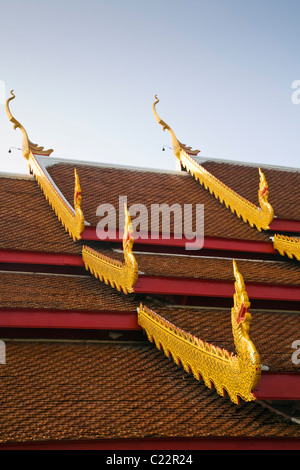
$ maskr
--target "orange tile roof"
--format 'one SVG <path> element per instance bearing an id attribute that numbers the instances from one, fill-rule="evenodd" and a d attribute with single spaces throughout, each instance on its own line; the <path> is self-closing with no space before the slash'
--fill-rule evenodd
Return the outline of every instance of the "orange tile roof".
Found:
<path id="1" fill-rule="evenodd" d="M 22 342 L 6 341 L 7 361 L 6 366 L 0 366 L 0 390 L 3 408 L 0 418 L 0 443 L 57 440 L 107 439 L 199 437 L 231 437 L 262 438 L 275 437 L 300 438 L 300 426 L 270 412 L 255 401 L 237 406 L 208 389 L 169 360 L 150 344 L 120 344 L 56 342 Z"/>
<path id="2" fill-rule="evenodd" d="M 222 280 L 230 281 L 234 282 L 234 278 L 232 260 L 223 258 L 167 255 L 139 253 L 134 253 L 140 270 L 146 275 L 154 276 L 181 277 Z M 265 260 L 258 261 L 250 260 L 237 260 L 238 267 L 243 276 L 246 283 L 249 282 L 274 284 L 300 285 L 300 266 L 299 262 L 292 260 L 273 261 Z M 110 256 L 115 257 L 118 255 L 113 252 Z"/>
<path id="3" fill-rule="evenodd" d="M 0 272 L 0 290 L 1 308 L 15 308 L 65 310 L 104 310 L 113 311 L 118 310 L 135 312 L 138 305 L 130 295 L 124 296 L 116 290 L 109 287 L 92 276 L 80 276 L 52 274 L 53 275 L 27 273 L 5 272 Z"/>
<path id="4" fill-rule="evenodd" d="M 105 203 L 113 204 L 117 213 L 117 223 L 119 218 L 119 196 L 128 196 L 128 207 L 136 203 L 141 203 L 147 206 L 149 217 L 150 215 L 150 205 L 166 203 L 170 205 L 175 204 L 194 204 L 204 204 L 204 224 L 205 236 L 231 238 L 251 240 L 269 241 L 269 236 L 256 230 L 243 222 L 222 205 L 207 191 L 188 174 L 148 171 L 133 169 L 113 168 L 88 165 L 81 162 L 75 163 L 59 163 L 49 166 L 47 170 L 68 201 L 72 204 L 74 185 L 73 180 L 74 166 L 76 166 L 80 180 L 82 192 L 82 208 L 85 218 L 91 225 L 96 226 L 100 218 L 96 216 L 96 210 L 99 205 Z M 151 225 L 151 216 L 149 218 L 149 228 Z M 171 219 L 171 233 L 173 228 Z"/>
<path id="5" fill-rule="evenodd" d="M 33 179 L 24 179 L 0 177 L 1 188 L 0 195 L 0 205 L 1 209 L 0 226 L 1 237 L 0 242 L 0 249 L 23 250 L 51 252 L 81 253 L 81 246 L 74 243 L 62 226 L 36 183 Z"/>
<path id="6" fill-rule="evenodd" d="M 274 213 L 278 218 L 291 219 L 300 219 L 300 191 L 295 189 L 300 187 L 300 170 L 289 169 L 271 168 L 262 168 L 268 184 L 269 190 L 269 201 L 274 209 Z M 200 164 L 224 183 L 254 204 L 258 205 L 258 198 L 259 176 L 257 167 L 245 164 L 222 162 L 216 162 L 208 160 Z"/>

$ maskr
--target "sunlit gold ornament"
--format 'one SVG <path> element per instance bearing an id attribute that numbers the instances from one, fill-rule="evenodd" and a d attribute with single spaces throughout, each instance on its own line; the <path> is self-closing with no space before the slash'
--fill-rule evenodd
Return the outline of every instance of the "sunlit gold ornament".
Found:
<path id="1" fill-rule="evenodd" d="M 242 275 L 238 271 L 235 261 L 233 261 L 233 266 L 235 278 L 235 284 L 234 305 L 231 311 L 232 330 L 237 354 L 235 355 L 202 340 L 184 331 L 172 324 L 156 313 L 141 304 L 138 311 L 138 321 L 140 325 L 146 331 L 149 341 L 154 342 L 158 348 L 163 350 L 168 357 L 172 356 L 175 362 L 182 365 L 187 372 L 191 372 L 197 380 L 203 379 L 206 386 L 210 388 L 214 385 L 217 391 L 221 396 L 225 396 L 226 392 L 234 403 L 239 404 L 239 397 L 246 401 L 256 400 L 253 392 L 259 381 L 261 374 L 261 364 L 259 355 L 249 336 L 249 330 L 251 319 L 249 311 L 250 303 L 246 291 Z"/>
<path id="2" fill-rule="evenodd" d="M 259 207 L 238 194 L 208 171 L 193 158 L 200 152 L 197 150 L 193 150 L 178 141 L 173 131 L 158 115 L 156 109 L 156 105 L 159 101 L 156 95 L 156 100 L 153 104 L 153 112 L 157 121 L 163 128 L 163 130 L 167 129 L 171 134 L 173 152 L 180 162 L 181 166 L 189 172 L 202 185 L 222 203 L 245 222 L 248 222 L 251 227 L 255 226 L 259 231 L 264 230 L 268 230 L 274 216 L 274 212 L 272 207 L 268 200 L 268 186 L 264 175 L 259 167 L 260 180 L 258 194 Z"/>
<path id="3" fill-rule="evenodd" d="M 138 278 L 138 265 L 132 251 L 134 239 L 131 235 L 133 232 L 130 215 L 125 203 L 125 222 L 123 240 L 124 263 L 118 260 L 115 260 L 100 253 L 87 246 L 83 246 L 82 252 L 82 256 L 86 269 L 88 270 L 96 277 L 120 291 L 122 290 L 126 294 L 133 292 L 133 287 Z"/>
<path id="4" fill-rule="evenodd" d="M 81 238 L 81 234 L 85 226 L 83 214 L 81 208 L 81 193 L 78 175 L 75 168 L 75 185 L 74 194 L 78 195 L 75 202 L 75 195 L 74 198 L 74 209 L 70 206 L 57 187 L 49 175 L 40 164 L 36 156 L 48 156 L 54 151 L 51 149 L 47 150 L 31 142 L 24 127 L 13 117 L 10 111 L 9 104 L 15 97 L 13 91 L 11 91 L 11 97 L 6 100 L 6 111 L 9 119 L 13 124 L 14 129 L 19 128 L 23 135 L 22 153 L 28 162 L 29 167 L 49 203 L 60 221 L 72 238 L 75 241 Z"/>
<path id="5" fill-rule="evenodd" d="M 275 234 L 273 240 L 273 246 L 280 254 L 284 256 L 285 255 L 292 259 L 294 258 L 300 261 L 300 238 L 292 237 L 287 236 L 279 234 Z"/>

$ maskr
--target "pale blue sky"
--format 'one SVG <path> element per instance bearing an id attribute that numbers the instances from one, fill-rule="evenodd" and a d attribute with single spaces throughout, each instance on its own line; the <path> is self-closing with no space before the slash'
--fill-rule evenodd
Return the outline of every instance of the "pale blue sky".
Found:
<path id="1" fill-rule="evenodd" d="M 300 0 L 273 1 L 269 0 L 147 0 L 95 0 L 75 1 L 12 0 L 1 2 L 0 21 L 1 73 L 0 100 L 0 171 L 18 172 L 27 170 L 20 151 L 7 152 L 10 146 L 21 147 L 21 131 L 14 131 L 6 116 L 1 89 L 5 88 L 5 98 L 13 88 L 17 97 L 11 104 L 12 113 L 25 127 L 31 140 L 55 151 L 51 156 L 165 169 L 175 169 L 175 158 L 169 150 L 162 152 L 162 145 L 171 145 L 170 137 L 156 122 L 152 113 L 153 96 L 157 93 L 160 99 L 157 109 L 162 118 L 173 128 L 179 140 L 201 151 L 200 156 L 299 167 L 300 145 L 300 106 L 292 103 L 292 82 L 300 79 Z"/>

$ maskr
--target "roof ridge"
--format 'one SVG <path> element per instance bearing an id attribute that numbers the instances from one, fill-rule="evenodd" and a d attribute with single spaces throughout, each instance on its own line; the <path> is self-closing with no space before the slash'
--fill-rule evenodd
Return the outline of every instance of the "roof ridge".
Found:
<path id="1" fill-rule="evenodd" d="M 226 307 L 213 306 L 199 305 L 191 305 L 171 304 L 167 304 L 162 306 L 161 305 L 160 309 L 175 310 L 181 309 L 184 310 L 225 310 L 228 308 Z M 269 312 L 295 314 L 300 314 L 300 310 L 291 310 L 278 309 L 256 308 L 251 308 L 252 313 L 253 312 L 264 312 L 268 313 Z"/>
<path id="2" fill-rule="evenodd" d="M 34 181 L 34 176 L 31 174 L 23 174 L 4 172 L 0 172 L 0 178 L 17 179 L 21 179 L 30 180 Z"/>
<path id="3" fill-rule="evenodd" d="M 194 159 L 199 163 L 211 162 L 216 163 L 222 163 L 234 165 L 239 166 L 247 166 L 256 168 L 259 167 L 268 169 L 272 169 L 290 172 L 300 172 L 300 168 L 294 167 L 289 167 L 277 165 L 253 162 L 248 162 L 237 160 L 231 160 L 214 157 L 195 156 Z"/>
<path id="4" fill-rule="evenodd" d="M 17 342 L 18 343 L 63 343 L 81 343 L 83 344 L 88 343 L 92 343 L 99 344 L 97 343 L 114 344 L 130 344 L 128 345 L 135 344 L 145 344 L 144 340 L 138 341 L 140 340 L 124 340 L 112 339 L 108 340 L 94 339 L 77 339 L 73 338 L 69 339 L 65 338 L 12 338 L 8 337 L 8 338 L 1 337 L 1 341 L 2 340 L 9 343 Z"/>
<path id="5" fill-rule="evenodd" d="M 71 159 L 59 157 L 48 157 L 36 156 L 36 158 L 39 162 L 43 164 L 45 169 L 46 169 L 57 164 L 71 164 L 91 166 L 107 168 L 118 169 L 122 169 L 130 171 L 135 171 L 148 172 L 168 174 L 181 175 L 187 176 L 187 172 L 183 172 L 176 170 L 159 169 L 153 168 L 143 167 L 139 167 L 128 165 L 107 163 L 103 162 L 98 162 L 92 161 Z"/>
<path id="6" fill-rule="evenodd" d="M 43 273 L 45 272 L 27 271 L 17 271 L 1 270 L 0 268 L 0 276 L 1 274 L 1 273 L 10 274 L 23 274 L 32 275 L 51 276 L 66 277 L 70 277 L 74 278 L 77 277 L 82 278 L 82 277 L 86 278 L 90 278 L 90 276 L 86 274 L 76 274 L 56 273 L 51 272 Z"/>
<path id="7" fill-rule="evenodd" d="M 46 157 L 39 155 L 37 157 L 45 163 L 45 167 L 53 166 L 53 165 L 61 163 L 72 164 L 80 164 L 99 167 L 121 169 L 136 171 L 148 171 L 156 173 L 179 174 L 186 174 L 185 171 L 162 169 L 121 164 L 85 160 L 63 157 Z M 239 166 L 247 166 L 256 168 L 258 167 L 278 170 L 290 172 L 300 172 L 300 168 L 283 166 L 263 163 L 225 159 L 216 157 L 194 156 L 192 157 L 199 163 L 212 162 L 220 164 L 224 163 Z"/>
<path id="8" fill-rule="evenodd" d="M 170 253 L 152 252 L 133 250 L 133 253 L 137 255 L 140 254 L 144 255 L 165 256 L 179 257 L 192 258 L 196 258 L 200 260 L 203 259 L 222 259 L 231 261 L 234 260 L 238 259 L 238 261 L 260 262 L 283 263 L 287 262 L 283 259 L 273 260 L 266 259 L 244 258 L 238 258 L 230 256 L 224 257 L 226 256 L 219 256 L 197 255 L 191 255 L 176 253 Z M 118 253 L 122 253 L 122 250 L 116 248 L 112 248 L 112 250 Z"/>

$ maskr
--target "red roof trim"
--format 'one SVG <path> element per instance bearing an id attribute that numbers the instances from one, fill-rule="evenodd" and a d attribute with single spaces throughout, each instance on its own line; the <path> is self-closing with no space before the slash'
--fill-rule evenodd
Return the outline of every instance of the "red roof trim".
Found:
<path id="1" fill-rule="evenodd" d="M 247 252 L 252 252 L 272 254 L 279 254 L 274 250 L 271 240 L 270 242 L 251 240 L 245 240 L 229 238 L 221 238 L 204 236 L 204 242 L 203 249 L 229 250 Z M 192 242 L 184 237 L 180 239 L 176 239 L 171 234 L 169 239 L 162 239 L 161 236 L 157 239 L 151 239 L 146 233 L 145 236 L 141 236 L 134 240 L 135 245 L 141 244 L 162 246 L 185 247 L 187 243 L 191 243 Z M 95 240 L 99 241 L 95 227 L 87 226 L 81 234 L 81 240 Z M 112 242 L 122 242 L 123 234 L 120 230 L 116 230 L 116 234 L 110 234 L 108 231 L 108 240 Z M 201 250 L 189 250 L 187 253 L 195 254 L 201 252 Z"/>
<path id="2" fill-rule="evenodd" d="M 34 328 L 65 329 L 122 330 L 140 330 L 141 328 L 138 324 L 136 313 L 131 311 L 97 311 L 93 312 L 83 311 L 65 311 L 51 310 L 29 309 L 20 310 L 8 309 L 4 309 L 0 311 L 0 327 L 5 328 L 19 328 L 30 329 Z M 270 400 L 300 400 L 300 373 L 263 372 L 260 380 L 254 394 L 257 399 Z"/>
<path id="3" fill-rule="evenodd" d="M 140 274 L 138 279 L 133 289 L 137 293 L 146 293 L 170 295 L 181 295 L 204 296 L 232 298 L 234 291 L 233 282 L 214 279 L 204 279 L 198 278 L 176 277 L 150 276 Z M 35 264 L 61 266 L 84 266 L 81 255 L 54 253 L 31 252 L 29 251 L 10 251 L 0 250 L 0 263 Z M 248 294 L 251 299 L 260 299 L 275 300 L 300 301 L 300 286 L 287 285 L 281 284 L 268 284 L 247 282 L 247 290 Z"/>
<path id="4" fill-rule="evenodd" d="M 5 250 L 1 249 L 0 252 L 0 263 L 7 263 L 30 264 L 52 265 L 67 266 L 84 266 L 81 254 L 75 254 L 47 252 L 24 251 L 20 250 Z"/>
<path id="5" fill-rule="evenodd" d="M 203 248 L 209 249 L 237 251 L 242 252 L 267 253 L 266 254 L 279 254 L 273 247 L 272 242 L 255 241 L 234 239 L 230 239 L 209 237 L 204 237 L 204 244 Z"/>
<path id="6" fill-rule="evenodd" d="M 300 400 L 300 373 L 287 373 L 263 372 L 260 380 L 257 387 L 254 392 L 255 398 L 262 400 Z"/>
<path id="7" fill-rule="evenodd" d="M 271 231 L 290 232 L 295 232 L 300 233 L 300 220 L 284 219 L 274 218 L 269 227 Z"/>
<path id="8" fill-rule="evenodd" d="M 300 450 L 300 439 L 294 438 L 230 438 L 226 437 L 222 438 L 203 438 L 176 438 L 170 439 L 162 438 L 153 439 L 149 438 L 141 439 L 116 439 L 65 441 L 52 441 L 19 443 L 12 443 L 0 444 L 0 450 L 102 450 L 109 451 L 130 450 L 137 451 L 136 453 L 146 459 L 148 455 L 141 452 L 148 450 L 162 450 L 160 451 L 175 450 L 178 455 L 182 451 L 186 450 L 190 451 L 195 450 Z"/>
<path id="9" fill-rule="evenodd" d="M 41 328 L 64 329 L 87 329 L 136 330 L 139 328 L 137 322 L 137 316 L 135 312 L 129 311 L 75 311 L 43 309 L 0 309 L 0 327 L 11 328 Z"/>
<path id="10" fill-rule="evenodd" d="M 234 293 L 234 283 L 229 281 L 187 278 L 180 277 L 176 278 L 171 278 L 158 276 L 156 277 L 140 275 L 133 289 L 134 293 L 146 293 L 170 295 L 185 295 L 200 296 L 223 297 L 232 297 Z M 277 300 L 300 301 L 300 286 L 255 283 L 247 282 L 247 292 L 250 299 L 262 299 Z"/>

